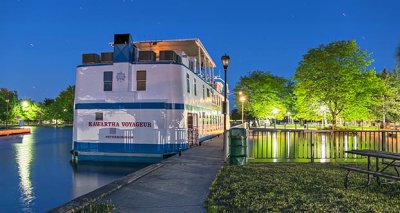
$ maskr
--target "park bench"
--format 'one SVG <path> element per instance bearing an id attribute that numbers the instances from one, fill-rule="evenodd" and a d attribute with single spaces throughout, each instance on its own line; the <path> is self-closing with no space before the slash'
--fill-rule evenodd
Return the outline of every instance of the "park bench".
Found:
<path id="1" fill-rule="evenodd" d="M 388 152 L 372 150 L 353 150 L 349 151 L 344 151 L 349 154 L 354 154 L 364 156 L 366 156 L 368 159 L 367 169 L 354 167 L 350 166 L 343 166 L 342 168 L 347 170 L 347 174 L 345 176 L 344 181 L 344 185 L 347 189 L 349 185 L 349 176 L 351 172 L 357 172 L 367 174 L 368 179 L 367 186 L 371 184 L 371 176 L 376 178 L 377 183 L 380 184 L 382 183 L 380 177 L 389 179 L 394 180 L 394 182 L 400 181 L 400 175 L 397 167 L 400 167 L 400 154 Z M 387 168 L 394 168 L 398 176 L 385 172 Z M 374 169 L 372 169 L 371 158 L 375 158 L 375 164 Z M 382 164 L 383 168 L 378 168 Z M 380 162 L 379 158 L 381 159 L 381 163 Z M 391 182 L 385 182 L 388 183 L 393 183 Z"/>

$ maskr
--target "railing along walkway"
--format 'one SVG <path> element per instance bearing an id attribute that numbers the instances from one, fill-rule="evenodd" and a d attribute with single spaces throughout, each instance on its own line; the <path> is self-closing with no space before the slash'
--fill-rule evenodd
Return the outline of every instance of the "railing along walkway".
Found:
<path id="1" fill-rule="evenodd" d="M 400 131 L 394 130 L 334 130 L 314 130 L 292 129 L 277 129 L 255 128 L 250 128 L 248 136 L 249 153 L 249 157 L 258 160 L 280 160 L 284 161 L 297 160 L 304 160 L 313 162 L 317 160 L 322 162 L 336 160 L 359 159 L 364 157 L 346 153 L 346 151 L 354 149 L 367 149 L 392 152 L 396 153 L 400 153 Z"/>

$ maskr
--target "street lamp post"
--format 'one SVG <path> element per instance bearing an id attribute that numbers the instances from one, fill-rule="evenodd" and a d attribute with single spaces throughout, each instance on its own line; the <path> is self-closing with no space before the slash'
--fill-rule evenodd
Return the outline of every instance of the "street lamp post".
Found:
<path id="1" fill-rule="evenodd" d="M 239 99 L 242 104 L 242 123 L 243 127 L 245 127 L 244 122 L 244 103 L 246 99 L 246 97 L 245 96 L 241 96 Z"/>
<path id="2" fill-rule="evenodd" d="M 9 99 L 7 99 L 5 100 L 6 104 L 6 129 L 8 129 L 8 124 L 9 110 Z"/>
<path id="3" fill-rule="evenodd" d="M 223 150 L 225 150 L 227 149 L 226 140 L 226 132 L 227 126 L 226 128 L 227 122 L 227 69 L 229 65 L 230 59 L 230 57 L 226 54 L 222 56 L 221 59 L 223 65 L 224 71 L 224 102 L 223 107 L 224 107 L 223 111 L 224 117 L 224 135 Z"/>

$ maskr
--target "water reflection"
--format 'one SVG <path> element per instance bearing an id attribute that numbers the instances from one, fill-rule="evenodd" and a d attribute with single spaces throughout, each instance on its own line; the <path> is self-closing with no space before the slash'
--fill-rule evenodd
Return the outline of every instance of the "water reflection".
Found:
<path id="1" fill-rule="evenodd" d="M 353 149 L 357 149 L 358 145 L 358 137 L 357 136 L 353 136 L 354 138 L 353 137 L 354 145 Z"/>
<path id="2" fill-rule="evenodd" d="M 72 128 L 68 127 L 64 128 L 41 128 L 32 127 L 32 134 L 21 136 L 12 136 L 0 137 L 0 212 L 45 212 L 79 196 L 87 193 L 119 178 L 146 166 L 145 164 L 133 165 L 128 165 L 84 164 L 73 167 L 69 162 L 71 158 L 69 151 L 71 149 L 72 133 Z"/>
<path id="3" fill-rule="evenodd" d="M 108 162 L 110 163 L 101 162 L 103 163 L 89 162 L 79 162 L 79 164 L 71 163 L 71 167 L 73 168 L 72 178 L 73 182 L 72 191 L 74 197 L 77 197 L 86 193 L 92 189 L 96 188 L 104 182 L 104 178 L 108 173 L 110 177 L 115 177 L 116 175 L 123 176 L 130 173 L 133 170 L 138 170 L 150 164 L 146 164 L 140 163 L 141 164 L 129 163 L 116 163 Z"/>
<path id="4" fill-rule="evenodd" d="M 288 138 L 287 145 L 288 149 L 287 147 L 287 156 L 290 156 L 290 152 L 291 148 L 290 150 L 291 144 L 291 139 L 292 139 L 289 132 L 287 132 L 287 136 L 286 137 Z"/>
<path id="5" fill-rule="evenodd" d="M 277 133 L 273 132 L 275 133 L 271 133 L 273 134 L 273 158 L 276 158 L 277 156 Z"/>
<path id="6" fill-rule="evenodd" d="M 321 158 L 324 160 L 321 162 L 325 162 L 326 156 L 326 135 L 321 135 Z"/>
<path id="7" fill-rule="evenodd" d="M 30 211 L 30 208 L 33 204 L 34 198 L 35 200 L 35 195 L 33 191 L 33 186 L 31 180 L 31 164 L 33 159 L 34 147 L 33 145 L 34 141 L 33 135 L 26 135 L 22 137 L 22 143 L 16 145 L 16 158 L 18 169 L 19 179 L 20 199 L 24 206 L 24 212 Z"/>
<path id="8" fill-rule="evenodd" d="M 400 135 L 395 132 L 359 131 L 345 131 L 329 132 L 293 131 L 287 130 L 277 131 L 267 131 L 253 132 L 249 139 L 253 142 L 249 144 L 249 150 L 253 150 L 255 159 L 271 159 L 275 160 L 302 159 L 311 159 L 312 157 L 320 162 L 324 162 L 336 159 L 359 159 L 360 156 L 345 153 L 345 151 L 356 149 L 367 149 L 382 150 L 400 153 Z"/>

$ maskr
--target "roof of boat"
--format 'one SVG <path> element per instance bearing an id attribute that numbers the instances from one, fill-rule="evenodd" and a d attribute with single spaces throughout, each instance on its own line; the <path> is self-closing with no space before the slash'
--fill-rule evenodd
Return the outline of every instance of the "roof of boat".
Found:
<path id="1" fill-rule="evenodd" d="M 134 44 L 141 50 L 152 50 L 157 52 L 159 51 L 168 50 L 183 51 L 186 55 L 197 58 L 198 61 L 199 59 L 199 49 L 200 51 L 202 56 L 207 58 L 210 67 L 216 67 L 215 63 L 214 62 L 209 54 L 201 42 L 200 39 L 196 38 L 192 38 L 190 39 L 184 39 L 162 40 L 157 40 L 139 41 L 135 41 Z M 200 61 L 204 61 L 203 57 Z"/>

